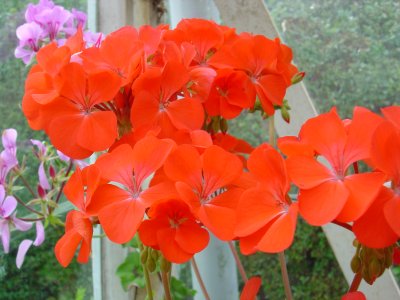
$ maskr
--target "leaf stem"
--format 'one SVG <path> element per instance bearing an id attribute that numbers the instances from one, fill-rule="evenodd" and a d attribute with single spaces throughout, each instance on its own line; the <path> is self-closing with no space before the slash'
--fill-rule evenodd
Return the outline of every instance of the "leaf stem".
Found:
<path id="1" fill-rule="evenodd" d="M 247 278 L 246 272 L 241 261 L 237 251 L 233 242 L 229 240 L 228 244 L 231 251 L 235 260 L 239 272 L 241 276 L 244 283 L 246 283 L 248 280 L 248 276 Z"/>
<path id="2" fill-rule="evenodd" d="M 276 148 L 276 136 L 274 120 L 274 115 L 272 115 L 268 117 L 269 124 L 268 129 L 268 136 L 270 145 L 274 148 Z"/>
<path id="3" fill-rule="evenodd" d="M 17 201 L 20 204 L 30 211 L 34 213 L 43 217 L 44 215 L 38 211 L 32 208 L 23 202 L 18 196 L 14 195 L 13 196 Z"/>
<path id="4" fill-rule="evenodd" d="M 61 186 L 56 198 L 55 202 L 58 203 L 60 199 L 63 189 L 66 183 L 66 181 L 64 181 Z M 69 164 L 68 168 L 65 175 L 67 177 L 71 171 L 73 166 L 73 161 L 72 158 Z"/>
<path id="5" fill-rule="evenodd" d="M 205 300 L 210 300 L 210 298 L 206 288 L 202 279 L 196 262 L 194 257 L 192 257 L 191 262 L 192 266 L 196 276 L 198 283 L 199 283 L 204 296 Z"/>
<path id="6" fill-rule="evenodd" d="M 286 300 L 293 300 L 293 296 L 291 290 L 289 278 L 287 269 L 284 251 L 278 253 L 279 260 L 281 269 L 282 279 L 284 286 L 286 298 Z"/>
<path id="7" fill-rule="evenodd" d="M 21 170 L 14 168 L 14 170 L 19 177 L 22 181 L 25 186 L 34 198 L 38 197 L 37 196 L 36 194 L 28 182 L 23 175 Z"/>

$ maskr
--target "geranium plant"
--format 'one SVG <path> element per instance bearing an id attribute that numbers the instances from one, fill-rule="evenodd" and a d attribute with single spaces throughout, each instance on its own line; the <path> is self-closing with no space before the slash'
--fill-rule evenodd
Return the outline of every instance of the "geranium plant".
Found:
<path id="1" fill-rule="evenodd" d="M 283 252 L 292 244 L 299 215 L 312 225 L 317 226 L 333 223 L 353 232 L 355 236 L 355 256 L 350 263 L 355 275 L 348 294 L 342 299 L 365 299 L 357 289 L 362 279 L 371 284 L 390 266 L 400 231 L 400 106 L 383 107 L 381 116 L 362 107 L 355 107 L 353 119 L 342 120 L 334 109 L 307 121 L 302 127 L 298 136 L 274 138 L 274 115 L 278 110 L 286 121 L 290 121 L 290 106 L 284 98 L 287 89 L 305 76 L 292 63 L 292 50 L 277 39 L 272 40 L 263 36 L 236 32 L 234 28 L 199 19 L 185 19 L 172 30 L 167 25 L 134 27 L 126 26 L 110 34 L 92 46 L 84 43 L 82 27 L 78 26 L 76 33 L 60 43 L 54 40 L 40 49 L 26 79 L 22 109 L 32 129 L 45 131 L 54 147 L 72 159 L 81 160 L 97 153 L 97 161 L 85 167 L 77 166 L 63 189 L 65 196 L 76 207 L 66 215 L 65 232 L 55 246 L 55 255 L 62 266 L 67 267 L 77 252 L 77 260 L 82 263 L 89 261 L 94 226 L 100 225 L 109 239 L 122 245 L 138 237 L 148 296 L 152 300 L 152 289 L 149 275 L 159 263 L 166 299 L 170 299 L 170 264 L 191 261 L 196 269 L 194 255 L 207 247 L 210 232 L 224 242 L 238 241 L 243 254 L 250 255 L 256 252 L 279 253 L 287 299 L 292 299 Z M 269 141 L 256 147 L 229 134 L 229 123 L 244 111 L 260 114 L 270 126 Z M 254 299 L 261 282 L 257 277 L 246 280 L 241 299 Z M 2 202 L 5 219 L 11 215 L 10 197 Z M 209 299 L 207 292 L 203 285 L 204 298 Z M 288 192 L 297 187 L 295 194 Z"/>

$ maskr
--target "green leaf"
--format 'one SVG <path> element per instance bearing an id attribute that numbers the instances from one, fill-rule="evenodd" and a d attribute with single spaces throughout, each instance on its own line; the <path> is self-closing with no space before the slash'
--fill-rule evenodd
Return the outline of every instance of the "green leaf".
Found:
<path id="1" fill-rule="evenodd" d="M 170 286 L 171 284 L 171 290 L 172 298 L 175 300 L 184 300 L 196 294 L 196 291 L 186 286 L 185 283 L 176 278 L 172 276 Z"/>
<path id="2" fill-rule="evenodd" d="M 123 289 L 127 291 L 130 285 L 134 285 L 140 287 L 144 287 L 145 283 L 144 276 L 140 259 L 140 254 L 137 250 L 133 252 L 129 253 L 124 262 L 117 268 L 116 275 L 120 278 Z"/>

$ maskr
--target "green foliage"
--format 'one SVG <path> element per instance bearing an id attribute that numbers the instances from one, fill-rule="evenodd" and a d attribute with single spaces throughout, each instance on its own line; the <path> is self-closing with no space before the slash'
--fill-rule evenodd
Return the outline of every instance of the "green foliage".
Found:
<path id="1" fill-rule="evenodd" d="M 141 288 L 145 287 L 145 281 L 144 277 L 143 270 L 140 260 L 140 253 L 136 248 L 133 252 L 129 253 L 122 264 L 117 268 L 116 275 L 120 277 L 121 283 L 126 292 L 132 284 L 133 285 Z"/>
<path id="2" fill-rule="evenodd" d="M 400 102 L 398 95 L 399 91 L 400 55 L 399 49 L 400 45 L 400 2 L 390 0 L 357 0 L 353 1 L 341 0 L 328 0 L 324 1 L 310 0 L 299 1 L 281 0 L 265 0 L 285 42 L 294 49 L 294 58 L 300 69 L 306 71 L 305 83 L 310 94 L 320 111 L 326 111 L 335 104 L 343 117 L 351 117 L 353 105 L 365 106 L 376 111 L 381 107 Z"/>
<path id="3" fill-rule="evenodd" d="M 195 296 L 196 292 L 196 291 L 187 287 L 184 282 L 172 276 L 171 278 L 170 285 L 172 299 L 177 300 L 186 300 L 190 297 L 191 297 Z"/>

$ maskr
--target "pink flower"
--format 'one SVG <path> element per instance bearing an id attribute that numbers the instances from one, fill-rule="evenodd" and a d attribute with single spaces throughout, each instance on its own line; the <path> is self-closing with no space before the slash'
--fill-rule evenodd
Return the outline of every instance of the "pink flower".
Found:
<path id="1" fill-rule="evenodd" d="M 43 225 L 41 221 L 37 221 L 36 224 L 36 237 L 35 241 L 34 241 L 27 239 L 23 240 L 20 244 L 18 250 L 16 260 L 16 265 L 18 269 L 20 269 L 24 261 L 27 252 L 32 245 L 36 246 L 36 247 L 41 245 L 44 241 L 45 237 L 45 233 Z"/>
<path id="2" fill-rule="evenodd" d="M 16 229 L 22 231 L 26 231 L 30 229 L 32 224 L 21 220 L 16 217 L 14 212 L 17 206 L 17 200 L 12 196 L 6 196 L 4 185 L 0 185 L 0 234 L 3 247 L 5 253 L 9 253 L 10 235 L 10 224 L 14 225 Z"/>

